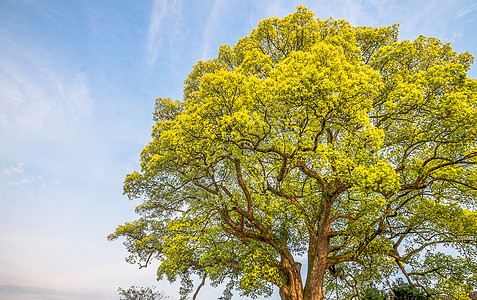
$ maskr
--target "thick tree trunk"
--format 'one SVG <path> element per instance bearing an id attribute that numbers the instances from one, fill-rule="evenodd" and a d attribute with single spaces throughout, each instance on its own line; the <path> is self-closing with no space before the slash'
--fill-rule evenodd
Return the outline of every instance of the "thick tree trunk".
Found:
<path id="1" fill-rule="evenodd" d="M 280 296 L 282 300 L 303 300 L 304 298 L 303 292 L 304 292 L 301 275 L 300 273 L 301 269 L 301 264 L 293 261 L 289 261 L 288 259 L 282 259 L 283 267 L 285 271 L 286 275 L 288 279 L 283 286 L 280 287 Z"/>
<path id="2" fill-rule="evenodd" d="M 328 243 L 323 243 L 319 242 L 317 246 L 317 254 L 312 261 L 312 265 L 307 266 L 310 270 L 308 275 L 304 293 L 304 300 L 320 300 L 324 299 L 323 288 L 324 277 L 326 270 L 326 266 L 328 251 Z"/>
<path id="3" fill-rule="evenodd" d="M 300 273 L 300 268 L 298 267 L 287 268 L 288 272 L 288 281 L 280 289 L 279 294 L 282 300 L 324 300 L 323 287 L 323 281 L 326 268 L 326 260 L 327 252 L 322 252 L 318 251 L 319 255 L 314 258 L 313 264 L 308 266 L 310 275 L 307 278 L 306 288 L 304 288 Z"/>
<path id="4" fill-rule="evenodd" d="M 295 262 L 295 266 L 290 265 L 286 266 L 288 281 L 285 285 L 280 288 L 280 296 L 282 300 L 324 300 L 323 285 L 324 277 L 327 267 L 327 257 L 329 253 L 329 226 L 325 226 L 321 232 L 317 237 L 313 237 L 310 241 L 310 247 L 308 253 L 309 257 L 308 262 L 308 272 L 305 287 L 303 287 L 303 283 L 301 277 L 299 264 Z"/>
<path id="5" fill-rule="evenodd" d="M 304 296 L 303 300 L 323 300 L 324 298 L 323 288 L 324 282 L 324 276 L 327 269 L 327 260 L 330 249 L 330 240 L 332 231 L 330 225 L 329 220 L 331 205 L 331 198 L 324 198 L 320 208 L 320 214 L 317 226 L 317 230 L 316 234 L 310 234 L 308 257 L 308 272 L 304 292 Z"/>
<path id="6" fill-rule="evenodd" d="M 280 296 L 282 300 L 324 300 L 323 288 L 324 284 L 324 276 L 327 269 L 327 261 L 330 250 L 330 241 L 332 234 L 332 230 L 330 224 L 330 215 L 333 199 L 336 195 L 328 194 L 323 197 L 319 209 L 318 218 L 316 224 L 316 229 L 310 228 L 309 231 L 308 268 L 306 282 L 304 287 L 300 274 L 301 264 L 294 262 L 293 257 L 282 256 L 282 266 L 288 280 L 280 289 Z"/>

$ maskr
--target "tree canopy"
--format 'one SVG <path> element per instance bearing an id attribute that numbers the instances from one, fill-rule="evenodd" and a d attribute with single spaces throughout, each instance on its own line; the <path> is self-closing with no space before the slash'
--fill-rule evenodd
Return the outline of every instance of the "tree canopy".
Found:
<path id="1" fill-rule="evenodd" d="M 368 285 L 397 275 L 428 295 L 467 293 L 477 282 L 477 148 L 477 80 L 466 77 L 474 58 L 468 53 L 457 54 L 449 44 L 435 38 L 421 36 L 413 41 L 398 41 L 398 25 L 380 28 L 352 26 L 344 20 L 321 20 L 303 6 L 287 17 L 267 19 L 234 46 L 222 45 L 217 58 L 196 63 L 185 82 L 183 100 L 157 98 L 155 107 L 152 140 L 141 153 L 141 170 L 126 176 L 124 191 L 129 198 L 143 200 L 136 210 L 140 217 L 136 220 L 119 226 L 109 239 L 124 237 L 129 262 L 145 266 L 158 261 L 158 279 L 182 280 L 181 293 L 183 297 L 194 292 L 193 299 L 207 280 L 213 285 L 226 284 L 224 298 L 229 299 L 233 289 L 247 296 L 270 295 L 276 285 L 283 300 L 321 299 L 338 289 L 341 299 L 355 299 Z M 202 279 L 195 290 L 193 284 L 194 275 Z"/>

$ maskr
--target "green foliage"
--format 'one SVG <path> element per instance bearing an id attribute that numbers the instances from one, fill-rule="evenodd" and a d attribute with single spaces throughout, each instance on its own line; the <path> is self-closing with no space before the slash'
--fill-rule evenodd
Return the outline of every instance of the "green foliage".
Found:
<path id="1" fill-rule="evenodd" d="M 165 296 L 160 292 L 155 291 L 155 286 L 149 287 L 140 287 L 132 286 L 126 290 L 121 288 L 118 289 L 120 298 L 118 299 L 123 300 L 162 300 L 168 298 Z"/>
<path id="2" fill-rule="evenodd" d="M 197 63 L 186 80 L 183 100 L 156 99 L 152 140 L 141 153 L 141 170 L 127 175 L 123 192 L 130 198 L 143 200 L 136 210 L 139 220 L 119 226 L 109 239 L 124 238 L 130 262 L 146 266 L 154 259 L 159 260 L 158 279 L 181 280 L 183 298 L 193 291 L 192 275 L 209 279 L 212 286 L 227 282 L 225 297 L 229 299 L 233 288 L 248 296 L 271 295 L 273 285 L 279 287 L 281 295 L 288 299 L 322 299 L 321 288 L 327 294 L 338 288 L 344 299 L 355 297 L 372 282 L 379 282 L 400 273 L 431 295 L 467 291 L 477 283 L 477 202 L 477 81 L 466 76 L 474 58 L 468 53 L 457 53 L 437 39 L 421 36 L 413 41 L 398 41 L 398 25 L 380 28 L 354 27 L 344 20 L 319 20 L 304 6 L 285 18 L 266 19 L 233 47 L 221 46 L 217 58 Z M 301 262 L 307 260 L 306 278 L 301 278 Z M 441 249 L 454 249 L 458 255 L 448 255 Z"/>
<path id="3" fill-rule="evenodd" d="M 363 293 L 359 299 L 362 300 L 386 300 L 390 299 L 395 300 L 426 300 L 430 298 L 422 291 L 408 284 L 406 284 L 401 281 L 394 285 L 390 292 L 383 291 L 376 288 L 369 288 L 365 289 Z"/>
<path id="4" fill-rule="evenodd" d="M 364 300 L 387 300 L 387 294 L 375 288 L 369 288 L 365 290 L 363 296 L 359 299 Z"/>
<path id="5" fill-rule="evenodd" d="M 387 299 L 396 300 L 426 300 L 430 298 L 426 293 L 419 289 L 411 285 L 404 283 L 402 279 L 398 279 L 394 284 L 391 290 L 386 291 L 375 288 L 366 288 L 362 294 L 359 299 L 362 300 L 389 300 Z"/>
<path id="6" fill-rule="evenodd" d="M 410 285 L 406 284 L 401 284 L 401 285 L 393 287 L 392 291 L 394 295 L 393 299 L 396 300 L 425 300 L 429 299 L 424 292 Z"/>

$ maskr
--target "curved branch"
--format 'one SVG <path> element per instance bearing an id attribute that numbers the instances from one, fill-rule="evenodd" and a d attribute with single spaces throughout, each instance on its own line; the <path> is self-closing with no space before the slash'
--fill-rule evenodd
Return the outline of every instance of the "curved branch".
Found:
<path id="1" fill-rule="evenodd" d="M 319 174 L 312 170 L 305 166 L 307 165 L 302 161 L 299 161 L 297 164 L 300 170 L 306 175 L 313 178 L 318 181 L 318 182 L 321 186 L 324 192 L 325 191 L 327 194 L 329 191 L 328 186 L 326 182 Z"/>
<path id="2" fill-rule="evenodd" d="M 237 181 L 243 192 L 247 202 L 248 210 L 248 214 L 251 216 L 249 217 L 253 216 L 253 212 L 254 208 L 252 198 L 248 189 L 243 179 L 242 172 L 241 164 L 239 159 L 234 159 L 231 157 L 228 159 L 232 160 L 235 166 Z"/>
<path id="3" fill-rule="evenodd" d="M 343 218 L 355 221 L 359 219 L 356 217 L 354 217 L 346 215 L 336 215 L 331 218 L 330 217 L 329 223 L 331 223 L 336 220 L 340 218 Z"/>
<path id="4" fill-rule="evenodd" d="M 148 257 L 145 264 L 143 265 L 142 266 L 139 262 L 139 269 L 146 268 L 148 265 L 150 260 L 155 252 L 153 250 Z"/>
<path id="5" fill-rule="evenodd" d="M 201 288 L 205 285 L 205 281 L 207 277 L 207 273 L 205 273 L 203 277 L 201 282 L 197 288 L 192 298 L 194 300 L 195 300 Z"/>

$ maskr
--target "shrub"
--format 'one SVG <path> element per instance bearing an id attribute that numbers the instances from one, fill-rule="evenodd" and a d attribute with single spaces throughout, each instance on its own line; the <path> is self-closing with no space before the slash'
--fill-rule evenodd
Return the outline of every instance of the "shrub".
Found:
<path id="1" fill-rule="evenodd" d="M 393 290 L 394 296 L 393 300 L 427 300 L 428 298 L 426 294 L 422 291 L 408 284 L 401 284 L 401 285 L 393 287 L 392 292 Z"/>

